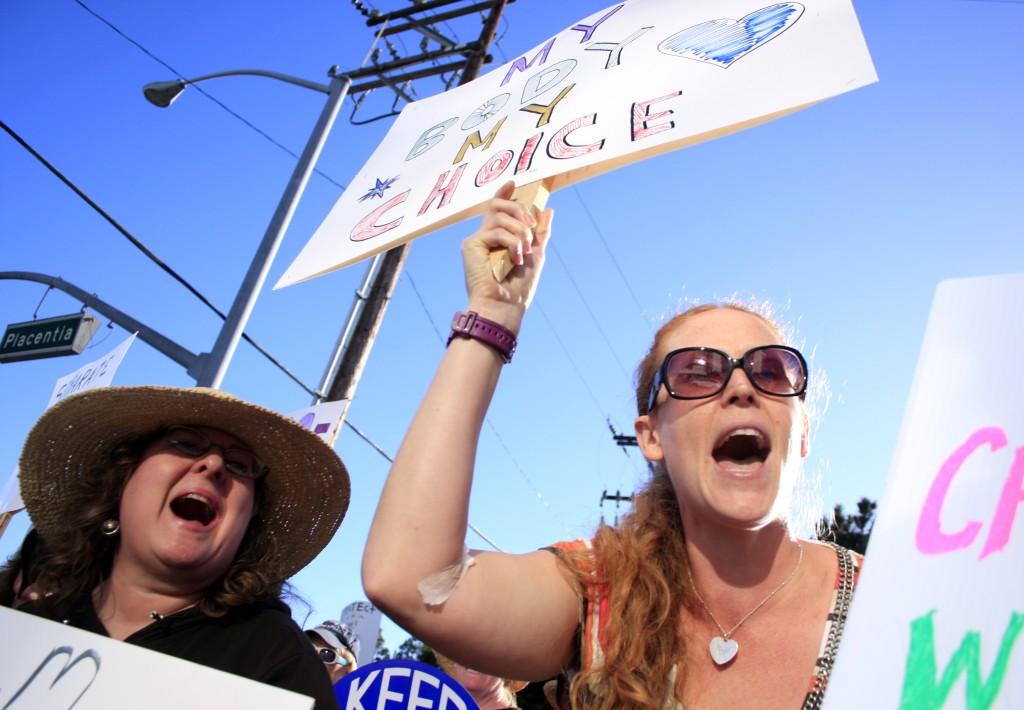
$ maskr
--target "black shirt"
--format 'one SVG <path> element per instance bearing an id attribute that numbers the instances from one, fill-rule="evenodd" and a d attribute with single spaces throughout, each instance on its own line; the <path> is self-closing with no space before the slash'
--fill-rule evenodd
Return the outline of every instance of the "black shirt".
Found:
<path id="1" fill-rule="evenodd" d="M 159 619 L 123 639 L 128 643 L 315 698 L 315 710 L 338 710 L 338 704 L 327 672 L 308 638 L 291 618 L 289 608 L 278 599 L 266 598 L 255 603 L 236 608 L 219 618 L 210 617 L 193 607 Z M 38 602 L 27 602 L 19 610 L 109 637 L 108 633 L 96 614 L 90 599 L 85 599 L 73 607 L 67 618 L 57 618 L 38 607 Z"/>

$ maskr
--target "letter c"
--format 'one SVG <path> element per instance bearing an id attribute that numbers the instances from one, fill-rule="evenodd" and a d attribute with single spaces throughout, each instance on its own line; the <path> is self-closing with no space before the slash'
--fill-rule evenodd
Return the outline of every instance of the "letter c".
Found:
<path id="1" fill-rule="evenodd" d="M 971 545 L 977 536 L 982 524 L 977 521 L 971 521 L 959 532 L 950 534 L 944 533 L 941 529 L 940 519 L 942 507 L 954 477 L 969 455 L 986 443 L 995 451 L 1007 445 L 1008 441 L 1004 431 L 996 427 L 986 427 L 976 431 L 946 459 L 935 478 L 925 500 L 918 522 L 916 533 L 916 545 L 919 551 L 925 554 L 934 555 L 955 551 Z"/>
<path id="2" fill-rule="evenodd" d="M 412 190 L 408 190 L 382 204 L 358 222 L 354 227 L 350 235 L 351 241 L 363 241 L 378 236 L 399 226 L 405 217 L 400 217 L 381 226 L 376 223 L 387 211 L 403 203 L 408 197 Z"/>

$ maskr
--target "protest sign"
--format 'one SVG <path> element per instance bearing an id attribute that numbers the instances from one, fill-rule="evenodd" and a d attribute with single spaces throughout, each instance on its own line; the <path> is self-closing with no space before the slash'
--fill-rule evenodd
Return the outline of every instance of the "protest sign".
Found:
<path id="1" fill-rule="evenodd" d="M 387 707 L 402 708 L 421 708 L 425 710 L 477 710 L 478 706 L 465 689 L 449 676 L 437 668 L 417 661 L 405 660 L 390 660 L 371 663 L 357 669 L 340 680 L 335 686 L 335 691 L 341 710 L 376 710 Z"/>
<path id="2" fill-rule="evenodd" d="M 546 190 L 555 190 L 627 164 L 749 127 L 877 80 L 850 0 L 809 0 L 768 4 L 754 0 L 629 0 L 595 13 L 499 68 L 460 87 L 407 105 L 385 138 L 275 287 L 285 286 L 334 270 L 478 213 L 500 184 L 511 178 L 519 185 L 544 181 Z M 622 195 L 624 206 L 643 195 Z M 741 169 L 762 170 L 753 160 Z"/>
<path id="3" fill-rule="evenodd" d="M 0 607 L 0 626 L 3 630 L 4 643 L 0 648 L 0 707 L 13 710 L 45 708 L 74 708 L 78 710 L 109 710 L 113 708 L 149 708 L 155 710 L 246 708 L 250 710 L 311 710 L 313 699 L 295 693 L 24 613 Z"/>
<path id="4" fill-rule="evenodd" d="M 52 405 L 61 399 L 81 391 L 110 385 L 117 370 L 137 334 L 133 333 L 121 344 L 105 356 L 82 367 L 57 381 L 48 406 Z"/>
<path id="5" fill-rule="evenodd" d="M 324 402 L 291 413 L 287 415 L 318 435 L 324 442 L 333 448 L 337 435 L 339 426 L 347 408 L 348 400 L 336 400 L 338 401 Z"/>
<path id="6" fill-rule="evenodd" d="M 348 605 L 342 610 L 340 621 L 353 630 L 360 642 L 360 652 L 357 661 L 360 667 L 373 662 L 382 616 L 382 612 L 371 603 L 367 601 L 357 601 Z"/>
<path id="7" fill-rule="evenodd" d="M 1016 524 L 1024 497 L 1024 382 L 1014 368 L 1018 353 L 1024 352 L 1024 274 L 945 281 L 938 287 L 889 476 L 825 702 L 828 708 L 848 708 L 853 701 L 861 707 L 910 708 L 1024 708 L 1024 595 L 1024 523 Z M 878 357 L 885 358 L 885 342 L 877 346 Z"/>

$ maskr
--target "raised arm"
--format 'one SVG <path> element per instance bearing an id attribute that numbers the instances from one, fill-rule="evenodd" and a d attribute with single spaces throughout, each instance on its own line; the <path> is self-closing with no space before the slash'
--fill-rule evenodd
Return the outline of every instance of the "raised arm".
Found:
<path id="1" fill-rule="evenodd" d="M 496 350 L 476 339 L 455 338 L 451 343 L 399 451 L 384 488 L 368 538 L 362 566 L 363 585 L 370 600 L 410 633 L 451 658 L 481 671 L 502 677 L 536 680 L 552 677 L 569 662 L 579 615 L 576 595 L 551 553 L 542 551 L 519 555 L 488 552 L 473 553 L 474 562 L 446 602 L 426 605 L 417 585 L 463 559 L 474 461 L 481 428 L 504 362 Z M 478 232 L 464 241 L 462 248 L 470 310 L 517 333 L 542 269 L 553 212 L 545 210 L 535 219 L 528 207 L 511 200 L 514 184 L 506 183 L 489 203 Z M 507 248 L 516 267 L 502 283 L 495 282 L 490 270 L 488 254 L 497 247 Z"/>

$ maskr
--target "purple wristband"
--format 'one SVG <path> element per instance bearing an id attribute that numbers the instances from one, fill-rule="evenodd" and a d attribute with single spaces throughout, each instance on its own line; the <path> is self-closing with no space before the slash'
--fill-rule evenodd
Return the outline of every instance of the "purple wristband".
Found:
<path id="1" fill-rule="evenodd" d="M 452 328 L 447 345 L 457 336 L 479 340 L 495 349 L 506 363 L 510 362 L 517 346 L 517 341 L 515 336 L 510 330 L 499 324 L 481 317 L 475 311 L 460 311 L 455 314 L 452 321 Z"/>

